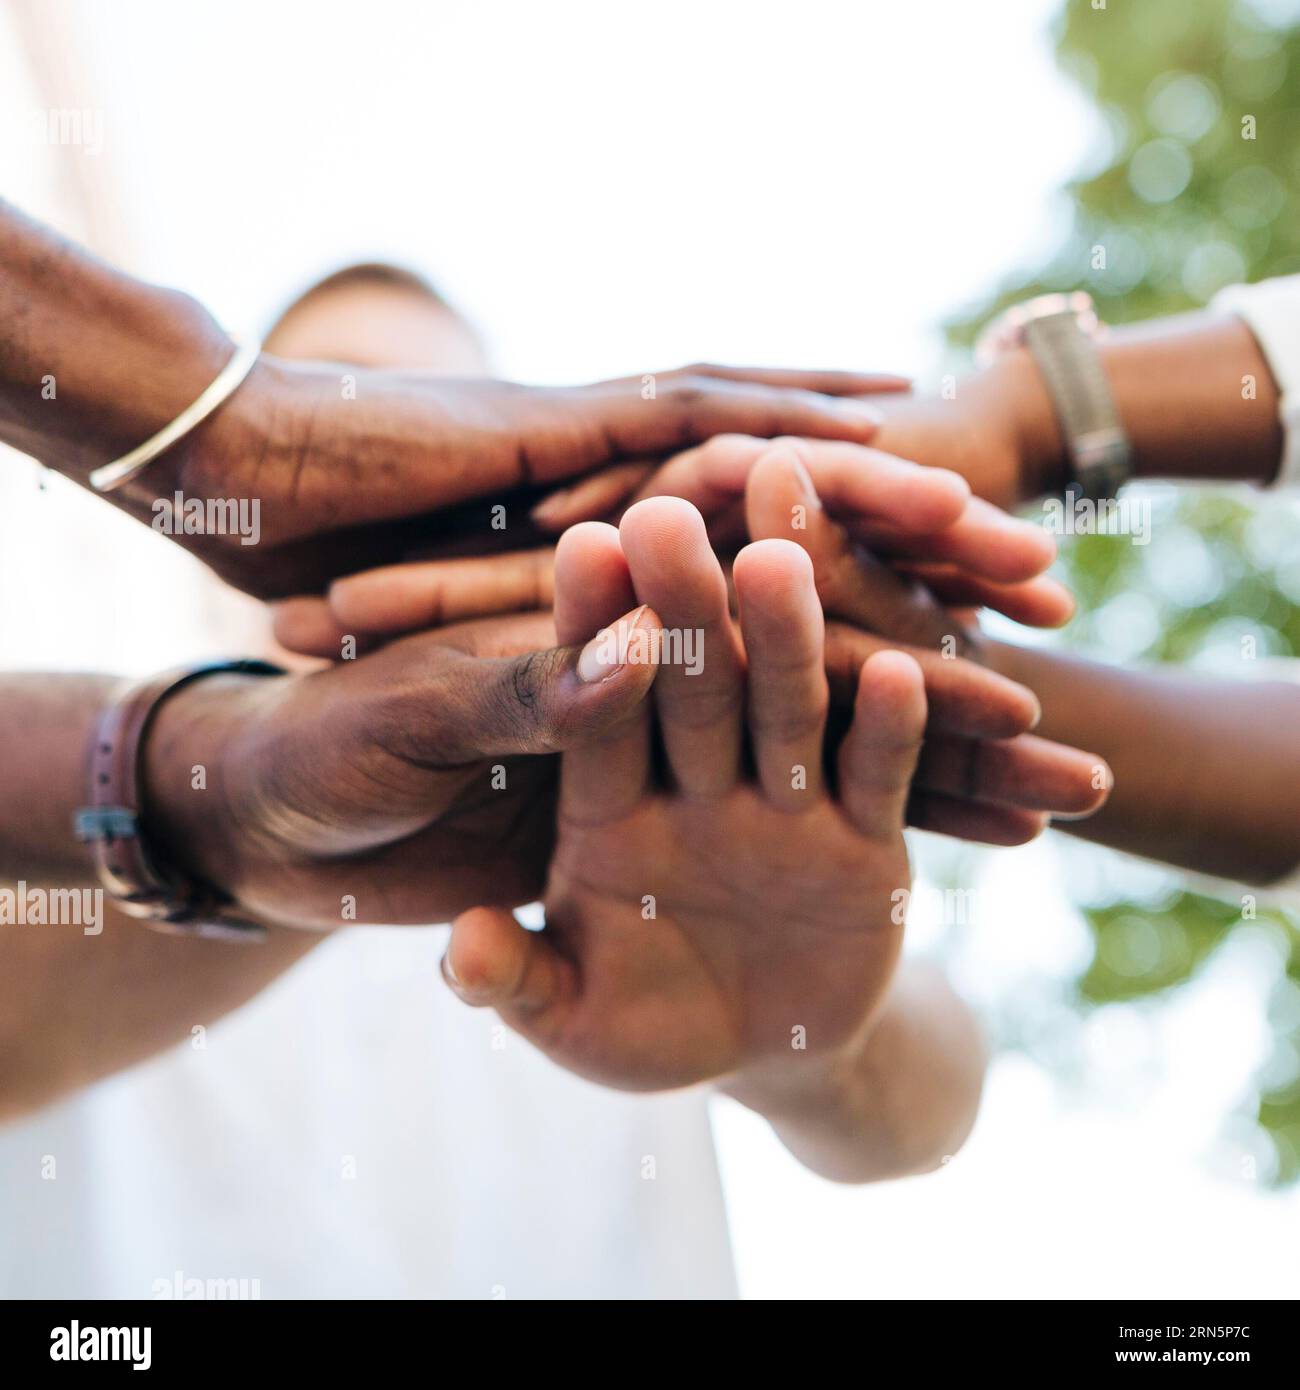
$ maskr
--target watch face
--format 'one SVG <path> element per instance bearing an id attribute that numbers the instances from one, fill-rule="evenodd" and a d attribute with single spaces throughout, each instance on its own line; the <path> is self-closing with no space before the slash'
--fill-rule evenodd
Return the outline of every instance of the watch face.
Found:
<path id="1" fill-rule="evenodd" d="M 1084 291 L 1048 293 L 1009 307 L 985 329 L 978 339 L 975 350 L 977 363 L 984 365 L 1003 353 L 1024 345 L 1026 328 L 1035 321 L 1059 315 L 1071 315 L 1082 332 L 1092 338 L 1099 334 L 1101 327 L 1091 295 Z"/>

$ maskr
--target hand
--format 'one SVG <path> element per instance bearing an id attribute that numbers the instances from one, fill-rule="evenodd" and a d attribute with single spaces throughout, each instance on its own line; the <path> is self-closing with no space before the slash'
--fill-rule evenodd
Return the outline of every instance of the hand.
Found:
<path id="1" fill-rule="evenodd" d="M 967 575 L 953 575 L 942 565 L 905 565 L 903 574 L 879 562 L 822 508 L 797 444 L 777 440 L 748 471 L 745 499 L 746 525 L 751 537 L 791 539 L 810 554 L 819 597 L 829 618 L 827 646 L 833 698 L 850 699 L 857 672 L 872 653 L 902 644 L 923 670 L 931 716 L 908 810 L 909 824 L 963 838 L 1008 845 L 1031 839 L 1044 827 L 1046 812 L 1065 820 L 1091 815 L 1104 803 L 1112 781 L 1109 768 L 1101 757 L 1025 733 L 1028 727 L 1000 726 L 1018 696 L 1033 702 L 1032 724 L 1038 721 L 1037 699 L 1022 684 L 1006 684 L 984 667 L 989 652 L 973 611 L 952 611 L 939 604 L 935 589 L 968 606 L 988 605 L 1039 624 L 1060 620 L 1059 607 L 1071 605 L 1068 593 L 1047 579 L 1006 586 Z"/>
<path id="2" fill-rule="evenodd" d="M 1074 608 L 1067 592 L 1052 581 L 1038 578 L 1056 556 L 1055 543 L 1041 526 L 1011 517 L 980 498 L 967 498 L 963 508 L 941 517 L 929 498 L 931 473 L 951 484 L 958 475 L 944 467 L 926 467 L 877 449 L 834 442 L 790 438 L 777 441 L 797 453 L 820 502 L 853 536 L 890 564 L 926 563 L 934 576 L 979 583 L 985 596 L 980 601 L 1034 625 L 1053 626 L 1068 619 Z M 720 549 L 734 549 L 745 537 L 743 498 L 749 472 L 769 448 L 769 441 L 741 435 L 722 435 L 674 457 L 657 470 L 637 474 L 630 500 L 662 495 L 680 496 L 693 502 L 705 516 L 714 544 Z M 630 498 L 605 489 L 615 481 L 607 472 L 547 498 L 532 514 L 549 530 L 609 511 L 611 521 Z M 910 400 L 896 395 L 879 397 L 883 403 Z M 922 461 L 934 466 L 940 460 L 931 455 Z"/>
<path id="3" fill-rule="evenodd" d="M 786 541 L 764 541 L 743 550 L 734 564 L 743 653 L 730 617 L 724 577 L 695 508 L 676 499 L 655 499 L 630 509 L 619 531 L 593 522 L 562 537 L 556 560 L 556 624 L 563 641 L 588 636 L 636 601 L 648 603 L 671 632 L 698 634 L 703 660 L 697 675 L 684 665 L 661 664 L 653 699 L 667 780 L 655 778 L 649 705 L 639 704 L 614 732 L 563 755 L 557 842 L 545 895 L 546 931 L 527 933 L 505 912 L 479 908 L 456 921 L 445 967 L 450 983 L 467 1002 L 489 1006 L 559 1064 L 603 1084 L 639 1091 L 770 1072 L 774 1063 L 814 1061 L 819 1075 L 860 1052 L 892 979 L 900 945 L 909 871 L 902 831 L 904 809 L 926 719 L 922 675 L 912 659 L 896 653 L 877 655 L 863 668 L 852 726 L 838 749 L 834 793 L 822 769 L 827 697 L 820 608 L 807 555 Z M 745 774 L 743 731 L 747 726 L 756 773 Z"/>
<path id="4" fill-rule="evenodd" d="M 869 439 L 878 418 L 858 394 L 899 387 L 901 379 L 850 374 L 749 371 L 705 366 L 576 388 L 532 388 L 498 381 L 456 380 L 430 374 L 264 359 L 226 405 L 117 498 L 145 520 L 157 496 L 259 501 L 261 542 L 245 546 L 240 535 L 182 535 L 175 537 L 235 586 L 265 598 L 317 591 L 343 572 L 433 552 L 498 548 L 507 531 L 493 528 L 489 502 L 502 503 L 512 545 L 526 542 L 534 490 L 626 459 L 652 463 L 686 444 L 730 429 L 765 435 L 790 431 L 855 440 Z"/>
<path id="5" fill-rule="evenodd" d="M 975 576 L 991 572 L 995 578 L 1025 582 L 1052 562 L 1055 545 L 1041 530 L 984 507 L 973 513 L 969 489 L 961 478 L 943 469 L 925 469 L 866 448 L 789 440 L 814 471 L 826 493 L 836 497 L 867 539 L 904 557 L 913 553 L 943 557 L 960 576 L 963 563 Z M 490 556 L 427 561 L 368 569 L 335 581 L 325 602 L 295 598 L 279 605 L 275 635 L 283 646 L 303 654 L 337 658 L 344 636 L 364 646 L 398 634 L 464 618 L 550 605 L 550 549 L 539 546 Z M 646 495 L 681 495 L 694 503 L 711 523 L 711 536 L 720 546 L 743 538 L 745 481 L 768 442 L 751 436 L 721 434 L 702 447 L 679 454 L 660 470 L 638 465 L 605 470 L 562 494 L 552 494 L 543 505 L 547 532 L 607 511 L 617 516 L 629 487 Z M 1039 611 L 1050 620 L 1071 603 L 1060 587 L 1040 580 L 1034 590 L 1052 593 L 1053 601 Z M 1003 594 L 990 591 L 991 601 L 1000 602 Z"/>
<path id="6" fill-rule="evenodd" d="M 929 393 L 891 395 L 878 400 L 886 419 L 873 442 L 877 447 L 921 463 L 957 471 L 967 480 L 976 496 L 998 507 L 1008 509 L 1063 489 L 1065 478 L 1065 452 L 1054 410 L 1037 366 L 1025 349 L 1016 347 L 959 381 L 952 397 Z"/>
<path id="7" fill-rule="evenodd" d="M 802 460 L 811 449 L 803 440 L 760 444 L 756 461 L 744 461 L 741 523 L 754 538 L 792 539 L 810 553 L 827 616 L 826 651 L 833 703 L 851 709 L 862 664 L 874 652 L 904 644 L 924 672 L 929 713 L 926 748 L 909 811 L 911 823 L 938 832 L 997 845 L 1021 844 L 1042 832 L 1049 813 L 1064 818 L 1090 815 L 1104 801 L 1111 777 L 1102 758 L 1028 735 L 1042 712 L 1032 691 L 981 664 L 983 641 L 973 617 L 944 610 L 924 587 L 900 578 L 871 558 L 823 508 Z M 555 581 L 551 551 L 537 550 L 484 559 L 429 562 L 368 572 L 335 582 L 326 600 L 294 600 L 279 606 L 276 619 L 277 640 L 298 652 L 336 658 L 345 635 L 371 643 L 421 626 L 552 604 Z M 1007 585 L 951 572 L 943 565 L 914 566 L 929 583 L 969 603 L 986 603 L 1040 625 L 1060 621 L 1073 607 L 1069 594 L 1053 581 L 1038 579 Z M 1022 542 L 1015 531 L 1012 540 L 1032 552 L 1033 536 Z M 838 474 L 819 463 L 819 471 L 834 481 Z"/>
<path id="8" fill-rule="evenodd" d="M 550 615 L 536 614 L 454 627 L 394 644 L 383 651 L 315 674 L 266 679 L 212 676 L 163 703 L 146 744 L 146 817 L 169 859 L 232 896 L 245 910 L 275 923 L 322 929 L 359 922 L 401 924 L 438 922 L 472 904 L 531 902 L 541 891 L 554 834 L 556 759 L 544 756 L 615 728 L 643 700 L 655 675 L 653 664 L 600 664 L 600 650 L 537 649 L 555 640 Z M 194 768 L 204 768 L 204 789 L 194 788 Z M 644 611 L 630 616 L 630 624 L 654 622 Z"/>

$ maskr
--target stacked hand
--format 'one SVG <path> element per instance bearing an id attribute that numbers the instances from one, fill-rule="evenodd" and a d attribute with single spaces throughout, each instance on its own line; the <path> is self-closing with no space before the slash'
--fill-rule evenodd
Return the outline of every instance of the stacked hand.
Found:
<path id="1" fill-rule="evenodd" d="M 541 891 L 554 833 L 554 763 L 542 755 L 597 737 L 639 705 L 654 675 L 653 665 L 600 666 L 578 647 L 544 650 L 555 638 L 550 616 L 535 614 L 452 626 L 394 643 L 382 652 L 314 674 L 273 679 L 212 677 L 163 705 L 148 743 L 147 783 L 152 832 L 178 862 L 268 921 L 325 930 L 356 921 L 398 924 L 437 922 L 473 904 L 528 902 Z M 202 792 L 191 784 L 196 764 L 207 772 Z"/>
<path id="2" fill-rule="evenodd" d="M 260 506 L 261 540 L 247 547 L 236 534 L 177 535 L 178 539 L 235 586 L 265 598 L 317 591 L 338 575 L 406 555 L 471 552 L 497 549 L 503 532 L 493 527 L 495 506 L 515 537 L 528 534 L 527 508 L 559 481 L 603 469 L 599 486 L 620 488 L 683 446 L 731 429 L 766 435 L 788 432 L 858 441 L 870 439 L 880 415 L 859 396 L 900 387 L 899 378 L 859 374 L 753 370 L 700 366 L 576 388 L 540 388 L 489 380 L 454 380 L 431 373 L 263 358 L 230 404 L 115 500 L 147 520 L 155 496 L 257 500 Z"/>
<path id="3" fill-rule="evenodd" d="M 873 652 L 901 645 L 916 658 L 925 676 L 929 710 L 926 746 L 908 816 L 913 825 L 997 844 L 1017 844 L 1040 833 L 1049 815 L 1087 815 L 1103 801 L 1109 775 L 1101 760 L 1028 734 L 1039 714 L 1033 693 L 980 665 L 980 637 L 971 614 L 949 612 L 933 597 L 936 587 L 968 603 L 985 603 L 1037 624 L 1062 622 L 1072 609 L 1069 597 L 1054 581 L 1036 577 L 1055 551 L 1042 531 L 966 497 L 954 509 L 943 470 L 922 469 L 857 446 L 792 440 L 775 443 L 728 436 L 673 462 L 653 484 L 653 496 L 667 493 L 673 483 L 704 505 L 711 520 L 735 516 L 751 537 L 793 540 L 812 556 L 819 594 L 828 618 L 825 652 L 833 702 L 851 708 L 860 667 Z M 336 658 L 346 637 L 364 647 L 428 625 L 526 609 L 550 609 L 554 598 L 554 552 L 540 548 L 490 558 L 424 562 L 365 573 L 335 582 L 327 599 L 292 601 L 277 610 L 277 635 L 284 644 L 308 654 Z M 888 568 L 853 538 L 863 534 L 896 558 Z M 944 560 L 927 566 L 911 560 L 927 545 Z M 833 497 L 841 522 L 823 505 L 823 493 Z"/>
<path id="4" fill-rule="evenodd" d="M 1055 817 L 1088 816 L 1106 796 L 1111 774 L 1101 758 L 1033 735 L 1041 706 L 1007 671 L 1043 691 L 1051 729 L 1140 763 L 1110 732 L 1114 683 L 1095 677 L 1071 700 L 1072 667 L 981 636 L 979 608 L 1039 627 L 1065 622 L 1073 602 L 1044 572 L 1054 555 L 1048 537 L 998 509 L 1059 485 L 1064 449 L 1038 369 L 1015 347 L 946 398 L 911 396 L 897 377 L 702 367 L 566 390 L 444 376 L 466 335 L 436 296 L 369 271 L 303 296 L 235 396 L 110 499 L 147 521 L 160 498 L 259 504 L 259 546 L 236 533 L 175 536 L 239 588 L 282 602 L 275 630 L 285 646 L 328 663 L 306 676 L 209 676 L 167 697 L 147 730 L 141 764 L 145 840 L 180 881 L 203 880 L 269 923 L 326 930 L 352 922 L 421 923 L 456 918 L 444 970 L 467 1001 L 490 1006 L 561 1064 L 604 1083 L 638 1090 L 713 1080 L 769 1117 L 795 1152 L 834 1177 L 876 1176 L 931 1165 L 962 1140 L 979 1089 L 980 1047 L 971 1019 L 942 984 L 897 964 L 909 885 L 904 823 L 997 845 L 1023 843 Z M 9 307 L 36 323 L 0 375 L 0 437 L 81 481 L 179 416 L 228 362 L 232 345 L 193 300 L 131 281 L 0 208 Z M 1244 327 L 1216 322 L 1172 330 L 1152 354 L 1138 340 L 1114 344 L 1107 365 L 1141 474 L 1174 474 L 1197 459 L 1245 458 L 1232 476 L 1271 477 L 1281 451 L 1274 396 L 1242 415 L 1237 383 L 1268 375 Z M 1162 816 L 1145 817 L 1142 797 L 1104 817 L 1117 844 L 1149 844 L 1174 863 L 1205 861 L 1204 829 L 1165 778 L 1146 778 Z M 41 725 L 34 749 L 79 745 L 104 708 L 105 678 L 53 682 L 65 700 L 51 717 L 17 682 L 13 706 Z M 268 932 L 267 971 L 222 967 L 195 996 L 229 1007 L 302 952 L 302 932 Z M 65 846 L 64 831 L 10 825 L 19 852 Z M 1181 402 L 1190 376 L 1213 405 L 1190 441 Z M 57 824 L 69 822 L 77 773 L 55 759 Z M 525 933 L 508 910 L 541 895 L 547 930 Z M 36 758 L 10 746 L 21 790 L 39 776 Z M 1165 710 L 1157 690 L 1127 686 L 1124 702 Z M 1287 838 L 1254 856 L 1268 868 L 1294 858 Z M 130 1027 L 116 1064 L 161 1031 Z M 1254 812 L 1239 815 L 1249 859 L 1260 841 Z M 1182 720 L 1193 747 L 1223 721 Z M 158 991 L 173 1002 L 195 983 L 185 970 Z M 34 410 L 34 381 L 60 385 Z"/>
<path id="5" fill-rule="evenodd" d="M 276 633 L 287 646 L 333 663 L 308 677 L 201 683 L 163 711 L 151 743 L 150 786 L 175 857 L 269 920 L 325 929 L 352 921 L 424 922 L 456 917 L 443 971 L 466 1002 L 489 1007 L 563 1066 L 609 1086 L 649 1090 L 711 1080 L 768 1117 L 791 1148 L 824 1174 L 857 1179 L 926 1168 L 961 1143 L 977 1098 L 981 1048 L 970 1018 L 940 980 L 897 968 L 910 882 L 904 823 L 1004 845 L 1033 838 L 1053 815 L 1086 814 L 1104 798 L 1108 773 L 1099 759 L 1031 735 L 1040 711 L 1033 693 L 987 668 L 973 608 L 987 606 L 1034 625 L 1064 622 L 1071 599 L 1041 574 L 1055 552 L 1044 534 L 973 498 L 962 477 L 869 448 L 870 414 L 840 418 L 831 398 L 900 385 L 887 379 L 722 371 L 659 379 L 648 399 L 630 381 L 570 394 L 377 373 L 362 380 L 374 408 L 334 419 L 322 367 L 284 368 L 278 391 L 294 381 L 328 418 L 313 421 L 312 439 L 347 440 L 344 419 L 363 426 L 341 450 L 311 445 L 256 570 L 236 556 L 236 582 L 270 595 L 333 581 L 326 596 L 281 603 Z M 197 804 L 185 776 L 207 739 L 217 798 Z M 525 932 L 509 909 L 541 895 L 547 930 Z M 367 561 L 421 553 L 438 557 L 365 569 Z M 488 506 L 504 507 L 505 531 L 487 531 Z M 182 460 L 196 492 L 218 483 Z M 801 435 L 766 441 L 802 413 Z M 344 553 L 361 572 L 338 578 Z M 436 458 L 412 444 L 437 438 Z"/>
<path id="6" fill-rule="evenodd" d="M 902 832 L 905 805 L 925 723 L 923 676 L 914 661 L 899 653 L 878 653 L 862 667 L 851 725 L 823 770 L 828 701 L 821 612 L 807 555 L 785 540 L 758 541 L 737 555 L 733 575 L 739 606 L 738 631 L 728 611 L 726 582 L 697 512 L 686 502 L 665 498 L 633 506 L 617 531 L 593 522 L 565 534 L 556 561 L 556 623 L 562 638 L 578 638 L 638 602 L 647 604 L 668 631 L 702 634 L 702 668 L 661 664 L 652 694 L 615 727 L 561 756 L 557 839 L 544 898 L 548 930 L 529 934 L 501 910 L 468 912 L 455 925 L 446 969 L 462 998 L 489 1005 L 567 1068 L 606 1084 L 636 1089 L 663 1088 L 744 1072 L 793 1056 L 853 1055 L 868 1030 L 896 965 L 909 872 Z"/>

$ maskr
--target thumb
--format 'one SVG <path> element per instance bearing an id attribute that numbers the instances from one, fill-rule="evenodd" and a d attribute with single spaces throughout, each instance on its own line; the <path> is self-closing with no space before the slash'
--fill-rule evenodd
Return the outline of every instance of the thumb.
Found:
<path id="1" fill-rule="evenodd" d="M 643 604 L 584 644 L 533 652 L 506 659 L 464 659 L 447 668 L 434 699 L 421 702 L 430 722 L 423 755 L 446 767 L 487 757 L 560 752 L 596 740 L 629 717 L 648 695 L 657 671 L 658 646 L 651 639 L 660 622 L 656 614 Z"/>

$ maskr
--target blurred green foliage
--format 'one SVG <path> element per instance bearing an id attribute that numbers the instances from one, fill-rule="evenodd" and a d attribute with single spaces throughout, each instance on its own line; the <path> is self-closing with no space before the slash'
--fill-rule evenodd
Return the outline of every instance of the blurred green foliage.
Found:
<path id="1" fill-rule="evenodd" d="M 985 303 L 947 326 L 953 345 L 969 346 L 982 323 L 1007 304 L 1050 290 L 1088 289 L 1107 322 L 1135 321 L 1200 306 L 1224 285 L 1300 270 L 1300 4 L 1277 0 L 1166 0 L 1068 1 L 1056 25 L 1059 64 L 1098 107 L 1100 144 L 1090 168 L 1066 188 L 1068 228 L 1048 263 L 1001 286 Z M 1064 640 L 1106 660 L 1190 662 L 1211 669 L 1228 657 L 1239 660 L 1247 636 L 1261 656 L 1300 655 L 1300 515 L 1291 503 L 1254 504 L 1239 492 L 1189 492 L 1157 498 L 1151 544 L 1139 547 L 1118 536 L 1077 537 L 1063 545 L 1062 567 L 1084 610 Z M 1300 1176 L 1300 917 L 1260 905 L 1257 920 L 1243 923 L 1243 900 L 1223 901 L 1174 888 L 1158 902 L 1080 902 L 1095 943 L 1091 962 L 1076 981 L 1079 1006 L 1154 1000 L 1187 982 L 1238 930 L 1268 926 L 1284 964 L 1269 1011 L 1275 1047 L 1246 1105 L 1277 1154 L 1271 1177 L 1282 1183 Z"/>

